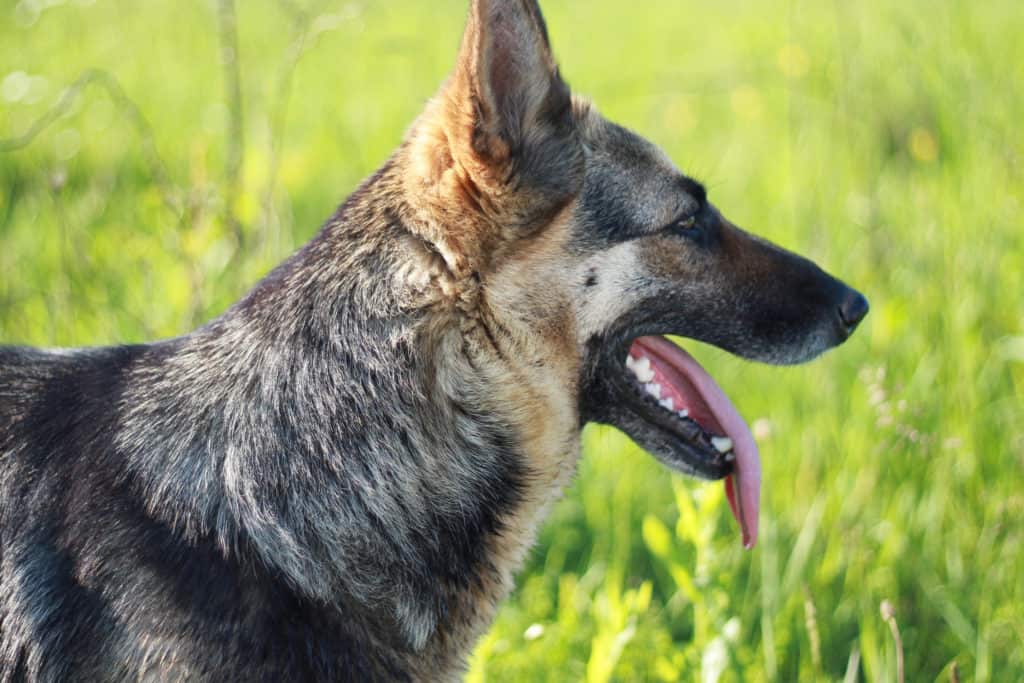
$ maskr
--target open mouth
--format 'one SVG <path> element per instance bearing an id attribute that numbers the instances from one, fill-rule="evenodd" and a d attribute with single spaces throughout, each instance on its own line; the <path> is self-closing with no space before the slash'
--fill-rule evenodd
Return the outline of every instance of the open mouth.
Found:
<path id="1" fill-rule="evenodd" d="M 645 445 L 652 442 L 670 445 L 671 454 L 656 452 L 658 458 L 675 469 L 707 479 L 725 478 L 725 488 L 730 507 L 741 529 L 744 547 L 750 549 L 757 539 L 761 469 L 758 449 L 748 426 L 718 385 L 690 354 L 661 336 L 646 336 L 635 339 L 629 347 L 619 384 L 622 396 L 630 411 L 643 422 L 643 429 L 658 432 L 657 439 L 633 437 Z"/>

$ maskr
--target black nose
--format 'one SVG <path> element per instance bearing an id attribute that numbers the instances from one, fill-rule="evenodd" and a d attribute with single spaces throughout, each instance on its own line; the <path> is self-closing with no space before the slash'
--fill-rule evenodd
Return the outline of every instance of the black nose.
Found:
<path id="1" fill-rule="evenodd" d="M 849 289 L 839 307 L 839 317 L 847 335 L 848 336 L 852 334 L 860 323 L 866 316 L 869 310 L 869 304 L 866 298 L 856 290 Z"/>

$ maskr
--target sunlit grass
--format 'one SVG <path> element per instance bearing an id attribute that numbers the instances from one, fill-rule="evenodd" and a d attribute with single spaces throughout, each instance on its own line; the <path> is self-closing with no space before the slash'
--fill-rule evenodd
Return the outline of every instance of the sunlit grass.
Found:
<path id="1" fill-rule="evenodd" d="M 852 342 L 807 367 L 758 367 L 691 345 L 761 432 L 766 481 L 761 543 L 744 553 L 719 487 L 676 478 L 611 430 L 590 427 L 577 482 L 546 525 L 517 591 L 478 650 L 470 677 L 475 681 L 751 680 L 896 680 L 896 646 L 878 605 L 891 600 L 900 630 L 908 681 L 948 680 L 953 660 L 966 681 L 1024 681 L 1024 265 L 1021 231 L 1024 16 L 1017 2 L 953 3 L 875 0 L 859 3 L 550 2 L 544 3 L 564 74 L 608 115 L 655 139 L 684 168 L 708 182 L 713 200 L 735 222 L 812 257 L 868 294 L 874 311 Z M 241 252 L 223 219 L 226 113 L 215 11 L 206 2 L 22 2 L 0 7 L 0 139 L 20 136 L 88 66 L 108 71 L 147 120 L 152 139 L 105 89 L 92 87 L 25 148 L 0 153 L 0 341 L 54 345 L 108 344 L 179 334 L 220 311 L 315 230 L 347 193 L 384 159 L 451 65 L 465 9 L 462 2 L 240 2 L 239 17 L 246 153 L 241 196 L 234 208 L 247 233 Z M 168 207 L 148 145 L 158 154 L 181 207 Z"/>

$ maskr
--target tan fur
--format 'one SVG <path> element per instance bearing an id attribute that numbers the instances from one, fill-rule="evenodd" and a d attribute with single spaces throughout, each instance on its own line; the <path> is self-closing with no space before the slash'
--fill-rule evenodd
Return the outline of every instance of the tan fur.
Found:
<path id="1" fill-rule="evenodd" d="M 494 92 L 480 92 L 480 70 L 492 70 L 479 28 L 483 13 L 494 11 L 489 2 L 475 3 L 455 73 L 414 125 L 400 162 L 409 170 L 404 179 L 405 196 L 421 218 L 409 223 L 439 259 L 422 252 L 414 277 L 424 296 L 449 313 L 450 337 L 438 344 L 461 345 L 460 349 L 439 350 L 438 356 L 452 361 L 441 372 L 446 392 L 459 393 L 474 385 L 485 387 L 491 408 L 517 430 L 528 474 L 520 505 L 502 517 L 502 533 L 487 540 L 492 570 L 471 597 L 459 596 L 464 618 L 453 620 L 458 626 L 433 643 L 430 668 L 424 669 L 423 680 L 438 680 L 440 670 L 459 671 L 462 662 L 446 660 L 446 653 L 467 652 L 491 622 L 498 605 L 514 587 L 513 578 L 535 540 L 539 526 L 572 477 L 578 460 L 580 425 L 577 390 L 582 352 L 577 289 L 583 279 L 572 265 L 568 247 L 576 219 L 576 201 L 562 202 L 555 213 L 538 206 L 538 197 L 511 189 L 509 148 L 499 131 L 480 121 L 498 121 L 479 107 L 497 106 Z M 549 51 L 544 48 L 525 86 L 539 107 L 557 69 Z M 591 108 L 581 99 L 574 103 L 574 113 L 585 120 Z M 537 26 L 519 42 L 536 40 Z M 523 216 L 534 222 L 523 231 Z M 469 355 L 469 367 L 462 360 L 461 352 Z"/>
<path id="2" fill-rule="evenodd" d="M 460 229 L 437 237 L 427 227 L 422 234 L 437 255 L 413 243 L 420 260 L 406 272 L 407 282 L 417 282 L 423 296 L 448 313 L 450 337 L 437 344 L 463 347 L 438 350 L 437 356 L 451 361 L 440 371 L 445 392 L 462 395 L 468 385 L 485 387 L 491 409 L 505 418 L 517 431 L 529 473 L 521 504 L 502 518 L 503 533 L 488 540 L 493 570 L 471 600 L 463 605 L 467 619 L 436 645 L 436 657 L 444 658 L 444 652 L 467 651 L 490 623 L 499 603 L 506 597 L 545 516 L 574 474 L 579 455 L 578 381 L 581 356 L 577 326 L 577 278 L 567 266 L 569 240 L 575 219 L 575 203 L 568 204 L 549 222 L 525 238 L 511 241 L 497 237 L 480 238 L 489 229 L 498 229 L 475 213 L 477 205 L 464 199 L 465 173 L 437 135 L 428 115 L 419 123 L 427 133 L 415 136 L 410 145 L 412 157 L 407 185 L 420 210 L 430 217 L 423 225 L 438 225 L 458 214 Z M 491 243 L 490 253 L 484 253 L 474 239 Z M 424 680 L 437 680 L 439 669 L 433 667 Z M 458 239 L 472 235 L 465 246 Z M 458 670 L 460 662 L 448 662 Z M 452 202 L 461 196 L 463 204 Z"/>
<path id="3" fill-rule="evenodd" d="M 576 317 L 573 293 L 565 272 L 565 259 L 572 209 L 568 208 L 535 238 L 524 244 L 485 282 L 484 293 L 487 309 L 507 332 L 497 339 L 501 355 L 493 360 L 500 369 L 501 378 L 495 386 L 501 404 L 515 409 L 508 415 L 519 430 L 533 477 L 526 507 L 535 506 L 531 511 L 521 510 L 507 522 L 510 528 L 520 531 L 503 537 L 497 553 L 516 564 L 521 557 L 546 509 L 572 475 L 578 455 L 579 416 L 577 391 L 581 357 L 576 342 Z M 522 287 L 523 282 L 533 283 L 530 288 Z"/>
<path id="4" fill-rule="evenodd" d="M 627 242 L 591 255 L 574 254 L 569 243 L 579 223 L 578 197 L 562 203 L 555 214 L 532 211 L 537 197 L 510 188 L 508 148 L 492 130 L 479 137 L 480 116 L 471 82 L 481 63 L 472 55 L 480 40 L 473 15 L 455 74 L 416 122 L 398 161 L 406 170 L 403 192 L 417 216 L 406 223 L 423 242 L 410 241 L 411 250 L 420 256 L 405 274 L 423 297 L 448 314 L 438 330 L 436 357 L 449 359 L 440 374 L 445 393 L 461 395 L 472 387 L 485 387 L 488 406 L 515 428 L 529 474 L 521 503 L 502 518 L 502 533 L 487 540 L 492 568 L 476 591 L 458 598 L 463 618 L 452 619 L 455 627 L 431 644 L 424 680 L 438 680 L 439 671 L 459 670 L 461 662 L 446 659 L 453 652 L 467 652 L 490 623 L 498 606 L 508 593 L 543 520 L 574 474 L 580 452 L 579 380 L 585 341 L 636 303 L 623 293 L 642 266 L 635 244 Z M 604 121 L 586 99 L 573 98 L 570 114 L 578 131 L 582 163 L 588 154 L 587 140 L 599 151 Z M 582 290 L 589 271 L 603 273 L 599 284 L 584 297 Z M 556 74 L 554 62 L 547 58 L 540 60 L 537 73 Z M 527 229 L 509 216 L 538 216 Z M 541 91 L 540 82 L 526 86 Z M 663 153 L 658 160 L 670 165 Z"/>

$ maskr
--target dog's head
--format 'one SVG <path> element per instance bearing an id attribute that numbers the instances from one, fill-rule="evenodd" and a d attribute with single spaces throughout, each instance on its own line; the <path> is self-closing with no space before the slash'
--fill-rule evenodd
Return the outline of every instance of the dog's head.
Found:
<path id="1" fill-rule="evenodd" d="M 556 65 L 536 0 L 474 0 L 455 73 L 416 127 L 408 145 L 416 168 L 411 185 L 415 198 L 442 219 L 424 231 L 451 271 L 474 277 L 488 306 L 501 310 L 505 327 L 513 317 L 535 332 L 537 348 L 571 355 L 578 384 L 565 390 L 576 397 L 580 421 L 616 425 L 672 469 L 711 480 L 729 476 L 726 490 L 748 546 L 755 541 L 760 474 L 757 448 L 748 428 L 716 384 L 687 353 L 661 335 L 688 336 L 750 359 L 780 364 L 805 362 L 848 338 L 869 310 L 865 298 L 806 260 L 744 232 L 724 218 L 699 183 L 685 175 L 653 144 L 600 116 L 591 105 L 572 96 Z"/>

